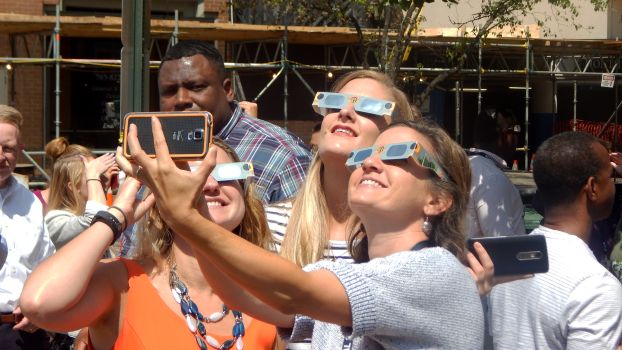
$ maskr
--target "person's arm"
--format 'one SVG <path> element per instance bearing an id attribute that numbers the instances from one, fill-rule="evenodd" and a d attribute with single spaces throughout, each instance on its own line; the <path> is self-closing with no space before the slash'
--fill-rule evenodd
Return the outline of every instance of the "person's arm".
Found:
<path id="1" fill-rule="evenodd" d="M 207 281 L 216 294 L 220 297 L 224 304 L 233 309 L 239 310 L 259 320 L 281 327 L 287 328 L 292 327 L 294 320 L 294 316 L 282 313 L 259 300 L 234 281 L 212 264 L 202 251 L 194 249 L 194 254 Z"/>
<path id="2" fill-rule="evenodd" d="M 0 269 L 1 269 L 5 262 L 8 254 L 8 249 L 6 241 L 4 237 L 0 234 Z"/>
<path id="3" fill-rule="evenodd" d="M 104 190 L 105 185 L 102 181 L 102 175 L 106 173 L 109 169 L 115 165 L 115 159 L 113 153 L 108 153 L 89 161 L 84 160 L 85 168 L 85 175 L 87 183 L 88 200 L 103 204 L 107 204 L 106 194 Z"/>
<path id="4" fill-rule="evenodd" d="M 522 216 L 523 216 L 523 209 L 522 204 L 517 208 L 517 204 L 510 202 L 514 199 L 520 198 L 511 182 L 502 173 L 494 176 L 490 176 L 484 179 L 480 187 L 472 196 L 477 214 L 477 219 L 483 236 L 504 236 L 524 234 L 525 232 Z M 511 212 L 515 209 L 520 211 Z"/>
<path id="5" fill-rule="evenodd" d="M 294 321 L 294 316 L 284 314 L 260 301 L 232 279 L 216 267 L 212 263 L 202 250 L 193 249 L 194 255 L 201 269 L 203 274 L 210 286 L 214 291 L 228 307 L 244 312 L 252 317 L 277 326 L 287 328 L 291 328 Z M 205 218 L 210 218 L 208 207 L 203 198 L 200 198 L 200 212 Z"/>
<path id="6" fill-rule="evenodd" d="M 178 168 L 170 157 L 159 121 L 152 117 L 154 141 L 157 157 L 153 159 L 149 158 L 141 148 L 137 138 L 135 126 L 130 126 L 128 140 L 133 160 L 143 168 L 137 174 L 140 180 L 147 182 L 154 194 L 161 216 L 177 234 L 182 235 L 196 250 L 200 250 L 214 265 L 247 290 L 264 302 L 285 314 L 304 314 L 320 320 L 343 325 L 351 325 L 352 318 L 347 296 L 343 287 L 335 275 L 327 270 L 305 272 L 294 264 L 281 257 L 260 248 L 215 224 L 201 215 L 198 210 L 204 184 L 215 164 L 216 148 L 211 148 L 206 159 L 197 170 L 192 172 Z M 187 170 L 188 164 L 182 164 Z"/>
<path id="7" fill-rule="evenodd" d="M 75 238 L 62 249 L 39 265 L 27 279 L 20 300 L 21 310 L 32 322 L 46 329 L 61 331 L 74 330 L 92 324 L 110 311 L 119 300 L 111 274 L 113 262 L 99 262 L 100 258 L 112 242 L 113 233 L 110 227 L 101 222 L 97 222 Z M 141 183 L 129 178 L 122 187 L 115 201 L 115 205 L 123 210 L 125 216 L 117 209 L 109 209 L 110 213 L 116 217 L 124 225 L 130 224 L 153 204 L 153 198 L 134 204 L 135 194 Z M 126 215 L 131 222 L 124 223 Z"/>
<path id="8" fill-rule="evenodd" d="M 67 244 L 67 243 L 89 227 L 93 218 L 98 211 L 108 209 L 107 205 L 102 204 L 94 201 L 87 201 L 85 211 L 82 215 L 76 215 L 64 210 L 53 210 L 48 213 L 45 218 L 45 222 L 51 238 L 57 249 Z"/>
<path id="9" fill-rule="evenodd" d="M 622 175 L 622 153 L 616 152 L 612 152 L 614 153 L 610 153 L 609 158 L 610 156 L 610 162 L 612 166 L 615 170 L 618 175 Z"/>
<path id="10" fill-rule="evenodd" d="M 493 287 L 499 284 L 530 278 L 534 276 L 534 274 L 502 276 L 494 276 L 494 264 L 492 260 L 483 245 L 476 241 L 473 246 L 476 254 L 469 252 L 467 254 L 467 269 L 476 283 L 480 296 L 485 296 L 489 294 Z"/>

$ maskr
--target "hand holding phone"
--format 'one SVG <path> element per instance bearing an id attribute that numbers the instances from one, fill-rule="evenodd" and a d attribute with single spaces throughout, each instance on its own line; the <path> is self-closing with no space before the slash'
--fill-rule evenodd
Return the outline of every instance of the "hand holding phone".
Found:
<path id="1" fill-rule="evenodd" d="M 494 276 L 521 275 L 539 273 L 543 273 L 548 271 L 548 255 L 545 236 L 536 235 L 522 235 L 520 236 L 470 238 L 468 241 L 468 248 L 473 254 L 477 255 L 473 246 L 476 241 L 482 244 L 488 254 L 494 265 Z"/>
<path id="2" fill-rule="evenodd" d="M 212 139 L 212 115 L 208 112 L 142 112 L 140 113 L 128 113 L 124 119 L 124 129 L 127 133 L 131 124 L 136 125 L 138 138 L 145 152 L 151 157 L 155 157 L 155 151 L 151 123 L 151 117 L 156 117 L 160 122 L 162 129 L 172 159 L 195 160 L 202 160 L 206 155 Z M 123 137 L 123 155 L 130 160 L 131 157 L 127 140 L 127 137 Z"/>

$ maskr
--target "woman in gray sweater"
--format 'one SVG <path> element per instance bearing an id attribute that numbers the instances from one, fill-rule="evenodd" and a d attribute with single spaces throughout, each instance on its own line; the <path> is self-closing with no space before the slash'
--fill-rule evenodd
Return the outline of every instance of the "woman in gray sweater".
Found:
<path id="1" fill-rule="evenodd" d="M 47 213 L 45 217 L 45 223 L 57 251 L 89 226 L 94 216 L 97 212 L 108 208 L 104 180 L 109 183 L 109 177 L 118 171 L 113 154 L 105 154 L 96 158 L 90 150 L 83 146 L 75 144 L 69 144 L 65 138 L 57 138 L 49 143 L 47 147 L 51 157 L 54 161 L 52 176 L 47 201 Z"/>
<path id="2" fill-rule="evenodd" d="M 154 118 L 153 125 L 158 155 L 156 159 L 148 158 L 140 148 L 134 128 L 130 128 L 129 139 L 134 159 L 140 164 L 139 179 L 146 182 L 153 191 L 163 219 L 189 242 L 211 265 L 202 268 L 221 272 L 222 284 L 211 284 L 224 299 L 234 299 L 247 292 L 257 299 L 247 298 L 235 306 L 261 319 L 265 305 L 277 310 L 269 318 L 279 325 L 291 329 L 288 335 L 291 340 L 307 337 L 311 331 L 313 349 L 480 349 L 483 345 L 483 312 L 475 283 L 463 265 L 465 254 L 463 225 L 468 199 L 470 172 L 466 154 L 440 127 L 426 120 L 395 123 L 382 132 L 372 147 L 354 151 L 346 163 L 353 171 L 348 185 L 349 201 L 352 210 L 360 219 L 351 222 L 361 226 L 361 235 L 352 239 L 351 246 L 357 264 L 322 261 L 301 269 L 285 259 L 257 248 L 210 221 L 197 208 L 203 183 L 214 165 L 213 151 L 197 171 L 189 172 L 177 168 L 168 155 L 159 124 Z M 327 322 L 342 326 L 340 330 L 324 326 Z M 240 288 L 230 288 L 235 282 Z"/>

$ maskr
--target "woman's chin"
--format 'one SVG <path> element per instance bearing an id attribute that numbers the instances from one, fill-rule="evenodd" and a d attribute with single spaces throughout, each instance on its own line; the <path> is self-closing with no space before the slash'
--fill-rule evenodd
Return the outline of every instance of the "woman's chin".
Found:
<path id="1" fill-rule="evenodd" d="M 333 147 L 328 148 L 322 151 L 318 150 L 318 154 L 323 163 L 339 162 L 345 164 L 346 161 L 352 150 L 343 148 L 337 149 Z"/>
<path id="2" fill-rule="evenodd" d="M 369 201 L 364 198 L 350 198 L 349 205 L 353 213 L 362 219 L 373 214 L 377 210 L 373 202 Z"/>
<path id="3" fill-rule="evenodd" d="M 220 226 L 229 231 L 233 231 L 241 224 L 241 220 L 235 220 L 231 218 L 222 216 L 217 214 L 214 214 L 210 213 L 211 216 L 214 223 L 218 224 Z"/>

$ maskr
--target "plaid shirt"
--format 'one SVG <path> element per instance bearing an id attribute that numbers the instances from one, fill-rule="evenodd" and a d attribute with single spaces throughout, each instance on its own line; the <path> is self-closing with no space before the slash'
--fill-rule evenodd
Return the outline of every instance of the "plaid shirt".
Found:
<path id="1" fill-rule="evenodd" d="M 217 136 L 222 139 L 235 150 L 240 159 L 253 163 L 257 188 L 257 193 L 264 203 L 270 203 L 283 200 L 294 196 L 303 180 L 311 159 L 309 151 L 301 139 L 280 127 L 263 120 L 245 115 L 240 107 L 234 102 L 235 109 L 229 121 Z"/>

